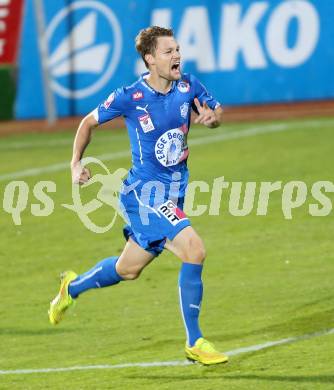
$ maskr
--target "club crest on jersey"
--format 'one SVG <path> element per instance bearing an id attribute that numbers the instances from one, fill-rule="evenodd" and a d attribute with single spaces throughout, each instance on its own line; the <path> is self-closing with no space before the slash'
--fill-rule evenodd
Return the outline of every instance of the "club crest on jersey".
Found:
<path id="1" fill-rule="evenodd" d="M 185 119 L 187 117 L 189 109 L 189 104 L 188 102 L 184 102 L 180 107 L 180 112 L 181 116 Z"/>
<path id="2" fill-rule="evenodd" d="M 149 114 L 144 114 L 146 115 L 143 115 L 138 118 L 142 129 L 143 129 L 144 133 L 150 132 L 151 131 L 155 129 L 150 116 Z"/>
<path id="3" fill-rule="evenodd" d="M 175 205 L 173 201 L 169 200 L 164 203 L 158 207 L 158 212 L 164 216 L 173 226 L 175 226 L 184 219 L 187 219 L 186 214 L 179 208 Z"/>
<path id="4" fill-rule="evenodd" d="M 141 91 L 137 91 L 132 94 L 132 99 L 135 100 L 139 100 L 143 98 L 143 92 Z"/>
<path id="5" fill-rule="evenodd" d="M 180 81 L 177 86 L 178 90 L 182 93 L 186 93 L 190 91 L 190 84 L 188 82 L 184 81 Z"/>
<path id="6" fill-rule="evenodd" d="M 115 95 L 114 91 L 113 93 L 111 93 L 107 99 L 103 104 L 104 108 L 107 109 L 108 109 L 111 104 L 114 101 Z"/>

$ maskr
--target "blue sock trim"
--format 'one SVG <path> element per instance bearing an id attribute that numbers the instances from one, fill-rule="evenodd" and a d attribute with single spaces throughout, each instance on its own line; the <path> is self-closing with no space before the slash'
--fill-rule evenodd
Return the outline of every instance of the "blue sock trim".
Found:
<path id="1" fill-rule="evenodd" d="M 103 260 L 98 263 L 91 269 L 85 273 L 79 276 L 69 284 L 68 291 L 72 298 L 76 298 L 82 293 L 90 289 L 95 288 L 100 288 L 110 286 L 118 283 L 123 280 L 121 276 L 117 273 L 116 268 L 116 264 L 119 257 L 111 257 Z"/>
<path id="2" fill-rule="evenodd" d="M 189 346 L 193 346 L 198 338 L 202 337 L 202 333 L 199 326 L 199 321 L 198 321 L 200 312 L 203 293 L 203 286 L 201 277 L 203 266 L 204 265 L 198 264 L 183 263 L 179 275 L 179 290 L 180 306 L 183 319 L 187 335 L 187 343 Z"/>

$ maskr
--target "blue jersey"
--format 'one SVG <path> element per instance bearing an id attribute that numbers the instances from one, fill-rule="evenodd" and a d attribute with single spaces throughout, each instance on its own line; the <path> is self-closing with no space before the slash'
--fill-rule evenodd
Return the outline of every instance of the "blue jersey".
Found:
<path id="1" fill-rule="evenodd" d="M 124 117 L 128 131 L 132 153 L 132 162 L 133 166 L 128 175 L 127 185 L 139 180 L 143 183 L 150 181 L 159 181 L 168 187 L 174 178 L 173 173 L 178 172 L 180 178 L 179 197 L 183 197 L 188 180 L 187 160 L 189 153 L 187 138 L 190 125 L 191 109 L 197 111 L 193 101 L 197 97 L 201 104 L 205 101 L 211 109 L 216 109 L 220 104 L 210 95 L 202 84 L 192 74 L 183 74 L 181 79 L 173 82 L 170 91 L 165 94 L 159 92 L 150 87 L 146 81 L 148 72 L 139 78 L 134 84 L 115 90 L 104 103 L 100 104 L 93 112 L 95 119 L 101 124 L 120 116 Z"/>

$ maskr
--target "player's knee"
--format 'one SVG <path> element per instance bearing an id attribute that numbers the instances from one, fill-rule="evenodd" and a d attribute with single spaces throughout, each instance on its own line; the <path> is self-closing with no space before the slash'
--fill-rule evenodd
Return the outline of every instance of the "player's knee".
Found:
<path id="1" fill-rule="evenodd" d="M 141 273 L 126 273 L 128 274 L 124 275 L 123 279 L 126 280 L 134 280 L 138 278 L 140 274 Z"/>
<path id="2" fill-rule="evenodd" d="M 199 264 L 203 264 L 206 257 L 206 252 L 204 246 L 200 246 L 202 247 L 197 248 L 194 257 L 194 261 Z"/>
<path id="3" fill-rule="evenodd" d="M 206 251 L 203 242 L 200 238 L 195 238 L 197 239 L 192 239 L 190 242 L 189 249 L 186 257 L 189 262 L 197 264 L 201 264 L 204 262 L 206 255 Z"/>
<path id="4" fill-rule="evenodd" d="M 118 273 L 122 278 L 124 280 L 134 280 L 138 278 L 140 276 L 141 270 L 135 269 L 120 269 L 119 268 Z"/>

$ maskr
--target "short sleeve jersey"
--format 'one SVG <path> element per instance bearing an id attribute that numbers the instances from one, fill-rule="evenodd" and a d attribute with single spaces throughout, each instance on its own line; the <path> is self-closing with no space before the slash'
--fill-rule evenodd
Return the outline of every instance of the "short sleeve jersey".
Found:
<path id="1" fill-rule="evenodd" d="M 120 88 L 111 93 L 105 102 L 100 105 L 92 112 L 100 125 L 119 116 L 124 116 L 129 135 L 132 154 L 132 167 L 127 180 L 129 184 L 137 180 L 145 181 L 156 180 L 168 185 L 171 183 L 173 173 L 180 172 L 180 196 L 184 196 L 184 192 L 188 181 L 187 159 L 189 154 L 187 139 L 190 123 L 191 109 L 197 110 L 193 100 L 197 97 L 201 104 L 205 101 L 211 109 L 215 109 L 221 105 L 210 95 L 202 84 L 192 74 L 183 74 L 180 80 L 174 81 L 168 93 L 163 94 L 154 90 L 146 81 L 148 73 L 146 73 L 130 86 Z"/>

